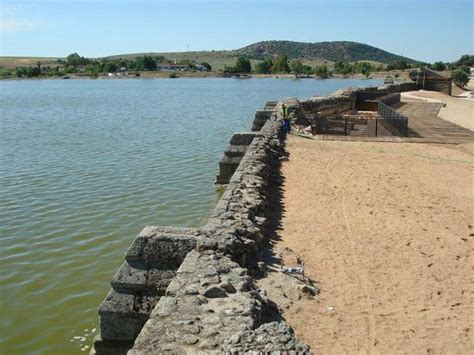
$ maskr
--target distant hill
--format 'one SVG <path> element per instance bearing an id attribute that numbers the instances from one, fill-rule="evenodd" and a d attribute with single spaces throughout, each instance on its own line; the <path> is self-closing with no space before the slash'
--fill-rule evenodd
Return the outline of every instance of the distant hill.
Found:
<path id="1" fill-rule="evenodd" d="M 250 58 L 255 59 L 262 59 L 267 56 L 273 56 L 282 53 L 286 54 L 290 59 L 296 58 L 328 60 L 333 62 L 342 60 L 351 62 L 356 61 L 375 61 L 383 63 L 388 63 L 395 60 L 404 60 L 408 63 L 418 63 L 418 61 L 391 53 L 375 47 L 360 43 L 347 41 L 342 41 L 320 42 L 312 43 L 288 41 L 263 41 L 242 48 L 235 51 L 237 53 L 246 55 Z"/>
<path id="2" fill-rule="evenodd" d="M 209 62 L 215 70 L 224 69 L 224 67 L 234 65 L 237 57 L 244 54 L 250 58 L 253 66 L 260 60 L 268 56 L 275 56 L 281 53 L 286 54 L 289 59 L 302 59 L 303 63 L 312 66 L 324 64 L 332 65 L 334 62 L 343 60 L 351 62 L 358 61 L 368 61 L 386 64 L 395 60 L 404 60 L 408 63 L 421 63 L 418 61 L 397 55 L 372 46 L 355 42 L 343 41 L 321 42 L 311 43 L 288 41 L 263 41 L 235 50 L 223 50 L 176 52 L 133 53 L 113 55 L 105 57 L 112 60 L 121 58 L 131 60 L 138 56 L 148 55 L 155 56 L 163 56 L 170 61 L 193 61 L 198 63 Z M 13 68 L 17 66 L 35 66 L 39 60 L 44 65 L 56 65 L 56 59 L 66 59 L 64 58 L 7 57 L 0 57 L 0 67 L 7 68 Z"/>

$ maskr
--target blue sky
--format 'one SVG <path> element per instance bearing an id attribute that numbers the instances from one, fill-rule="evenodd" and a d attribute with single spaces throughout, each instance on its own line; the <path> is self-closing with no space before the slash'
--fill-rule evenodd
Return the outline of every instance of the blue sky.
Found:
<path id="1" fill-rule="evenodd" d="M 474 54 L 473 0 L 353 0 L 272 0 L 253 1 L 247 0 L 185 0 L 181 1 L 111 0 L 0 0 L 0 56 L 56 56 L 63 57 L 73 52 L 89 57 L 96 57 L 126 53 L 184 51 L 188 50 L 236 49 L 258 41 L 275 39 L 311 42 L 341 40 L 355 41 L 375 46 L 394 53 L 429 62 L 457 60 L 462 54 Z"/>

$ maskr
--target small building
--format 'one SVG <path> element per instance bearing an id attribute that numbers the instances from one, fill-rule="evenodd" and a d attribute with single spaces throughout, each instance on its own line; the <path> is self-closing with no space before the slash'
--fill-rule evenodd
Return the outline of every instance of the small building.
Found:
<path id="1" fill-rule="evenodd" d="M 452 79 L 437 71 L 424 67 L 417 70 L 409 72 L 410 79 L 416 83 L 419 89 L 425 90 L 429 90 L 448 93 L 446 94 L 451 95 L 452 89 Z"/>
<path id="2" fill-rule="evenodd" d="M 184 71 L 187 69 L 187 65 L 177 64 L 157 64 L 157 65 L 156 69 L 160 71 Z"/>

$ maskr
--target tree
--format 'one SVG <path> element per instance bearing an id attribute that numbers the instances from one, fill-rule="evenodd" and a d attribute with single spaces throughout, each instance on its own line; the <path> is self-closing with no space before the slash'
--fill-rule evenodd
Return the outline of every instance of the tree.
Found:
<path id="1" fill-rule="evenodd" d="M 155 56 L 155 61 L 156 63 L 160 63 L 160 64 L 166 61 L 166 58 L 163 56 Z"/>
<path id="2" fill-rule="evenodd" d="M 212 70 L 212 66 L 207 62 L 202 62 L 200 63 L 202 67 L 206 68 L 206 70 L 210 71 Z"/>
<path id="3" fill-rule="evenodd" d="M 301 61 L 296 59 L 292 61 L 291 60 L 290 66 L 291 70 L 297 75 L 301 74 L 303 67 L 303 65 Z"/>
<path id="4" fill-rule="evenodd" d="M 140 71 L 144 70 L 144 57 L 137 57 L 135 58 L 134 67 L 136 71 Z"/>
<path id="5" fill-rule="evenodd" d="M 443 62 L 439 61 L 438 62 L 434 62 L 431 66 L 433 70 L 439 71 L 443 71 L 446 70 L 446 66 Z"/>
<path id="6" fill-rule="evenodd" d="M 225 66 L 224 69 L 224 73 L 235 73 L 236 71 L 235 66 Z"/>
<path id="7" fill-rule="evenodd" d="M 446 69 L 446 65 L 443 62 L 439 61 L 438 62 L 434 62 L 431 66 L 432 69 L 438 71 L 442 71 Z"/>
<path id="8" fill-rule="evenodd" d="M 406 61 L 404 60 L 394 60 L 389 63 L 387 67 L 387 70 L 402 70 L 410 68 L 410 67 Z"/>
<path id="9" fill-rule="evenodd" d="M 456 67 L 461 66 L 474 67 L 474 55 L 464 55 L 455 63 L 456 65 Z"/>
<path id="10" fill-rule="evenodd" d="M 85 72 L 92 77 L 97 77 L 98 75 L 98 70 L 96 65 L 92 64 L 88 64 L 85 68 Z"/>
<path id="11" fill-rule="evenodd" d="M 113 62 L 107 62 L 105 66 L 105 72 L 110 73 L 116 72 L 118 68 L 117 64 Z"/>
<path id="12" fill-rule="evenodd" d="M 470 68 L 464 65 L 462 65 L 458 68 L 462 70 L 468 75 L 470 74 Z"/>
<path id="13" fill-rule="evenodd" d="M 290 70 L 288 63 L 288 59 L 286 54 L 279 54 L 276 58 L 273 65 L 272 70 L 273 73 L 288 73 Z"/>
<path id="14" fill-rule="evenodd" d="M 68 55 L 66 59 L 66 61 L 67 65 L 74 66 L 76 66 L 80 64 L 80 60 L 81 58 L 78 53 L 73 53 L 69 55 Z"/>
<path id="15" fill-rule="evenodd" d="M 371 74 L 370 73 L 374 68 L 374 67 L 371 63 L 367 62 L 356 62 L 354 65 L 354 70 L 357 72 L 359 72 L 367 77 Z"/>
<path id="16" fill-rule="evenodd" d="M 323 78 L 328 78 L 329 75 L 327 66 L 325 65 L 321 65 L 323 66 L 316 66 L 314 72 L 318 77 Z"/>
<path id="17" fill-rule="evenodd" d="M 354 67 L 349 63 L 344 61 L 339 61 L 335 63 L 334 67 L 334 71 L 339 74 L 347 75 L 353 72 L 354 71 Z"/>
<path id="18" fill-rule="evenodd" d="M 236 62 L 235 67 L 234 67 L 236 72 L 244 73 L 248 73 L 251 72 L 251 64 L 248 58 L 244 56 L 239 56 L 239 57 Z"/>
<path id="19" fill-rule="evenodd" d="M 154 59 L 150 56 L 144 56 L 143 59 L 143 66 L 145 70 L 149 70 L 151 71 L 156 70 L 157 66 L 157 65 Z"/>
<path id="20" fill-rule="evenodd" d="M 260 74 L 267 74 L 271 73 L 273 65 L 273 62 L 271 58 L 265 58 L 264 60 L 260 62 L 255 65 L 255 71 Z"/>
<path id="21" fill-rule="evenodd" d="M 312 67 L 308 65 L 303 65 L 302 68 L 302 73 L 306 75 L 310 75 L 314 73 L 314 71 Z"/>
<path id="22" fill-rule="evenodd" d="M 466 72 L 460 68 L 459 68 L 455 70 L 454 69 L 452 76 L 453 80 L 455 84 L 461 87 L 464 87 L 469 82 L 469 78 Z"/>

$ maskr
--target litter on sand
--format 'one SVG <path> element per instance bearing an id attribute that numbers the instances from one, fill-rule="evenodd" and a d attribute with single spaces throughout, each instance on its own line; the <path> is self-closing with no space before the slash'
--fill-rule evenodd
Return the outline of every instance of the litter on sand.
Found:
<path id="1" fill-rule="evenodd" d="M 304 272 L 304 266 L 302 265 L 297 265 L 289 267 L 284 267 L 282 268 L 282 272 L 289 274 L 303 274 Z"/>

